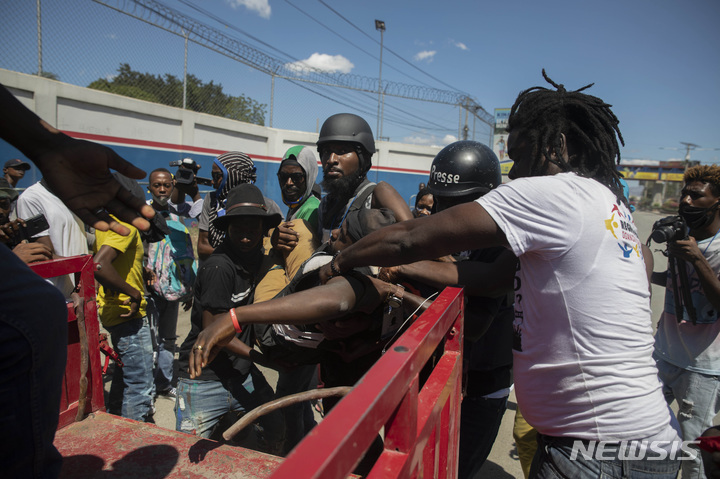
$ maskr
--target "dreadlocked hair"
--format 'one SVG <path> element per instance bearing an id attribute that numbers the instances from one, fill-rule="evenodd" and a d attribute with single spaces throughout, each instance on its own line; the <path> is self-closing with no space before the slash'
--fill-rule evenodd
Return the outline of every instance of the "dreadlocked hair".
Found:
<path id="1" fill-rule="evenodd" d="M 547 165 L 542 159 L 557 165 L 562 171 L 575 173 L 581 176 L 594 179 L 608 187 L 620 201 L 627 204 L 620 181 L 621 176 L 616 167 L 620 161 L 620 152 L 618 140 L 624 147 L 624 140 L 618 127 L 619 121 L 610 108 L 602 99 L 581 92 L 595 85 L 592 83 L 574 91 L 567 91 L 564 86 L 551 80 L 543 68 L 542 73 L 544 78 L 555 90 L 537 86 L 521 91 L 512 107 L 508 121 L 508 132 L 522 130 L 524 136 L 533 149 L 533 163 L 530 170 L 532 175 L 540 175 Z M 565 134 L 568 159 L 563 158 L 563 144 L 561 134 Z"/>
<path id="2" fill-rule="evenodd" d="M 712 191 L 715 196 L 720 196 L 720 166 L 716 165 L 697 165 L 687 169 L 684 175 L 684 181 L 686 185 L 693 182 L 699 182 L 708 183 L 711 187 Z"/>

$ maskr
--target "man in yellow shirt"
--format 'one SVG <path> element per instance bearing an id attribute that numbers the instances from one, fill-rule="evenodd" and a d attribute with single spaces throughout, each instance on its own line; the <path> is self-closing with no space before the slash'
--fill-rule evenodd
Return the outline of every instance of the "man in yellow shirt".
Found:
<path id="1" fill-rule="evenodd" d="M 98 313 L 104 328 L 110 333 L 113 345 L 124 365 L 122 368 L 116 367 L 111 386 L 108 408 L 109 412 L 140 421 L 153 422 L 153 349 L 144 296 L 143 269 L 143 247 L 139 231 L 130 224 L 120 222 L 131 231 L 128 236 L 122 236 L 112 231 L 96 231 L 97 250 L 94 260 L 99 265 L 95 277 L 101 285 L 98 294 Z"/>

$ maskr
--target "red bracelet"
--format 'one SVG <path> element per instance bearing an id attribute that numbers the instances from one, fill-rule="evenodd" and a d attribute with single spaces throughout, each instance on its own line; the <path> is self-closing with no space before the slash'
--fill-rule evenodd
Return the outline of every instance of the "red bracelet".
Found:
<path id="1" fill-rule="evenodd" d="M 234 327 L 237 333 L 241 333 L 242 329 L 240 325 L 234 308 L 231 308 L 229 311 L 233 324 Z"/>

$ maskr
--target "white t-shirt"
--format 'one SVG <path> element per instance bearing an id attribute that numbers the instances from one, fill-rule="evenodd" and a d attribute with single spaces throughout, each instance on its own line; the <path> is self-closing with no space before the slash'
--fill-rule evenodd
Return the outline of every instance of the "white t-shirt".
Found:
<path id="1" fill-rule="evenodd" d="M 37 234 L 34 238 L 49 236 L 56 255 L 66 257 L 89 253 L 84 224 L 76 215 L 69 210 L 61 200 L 45 188 L 39 181 L 26 189 L 19 197 L 17 203 L 17 213 L 19 218 L 27 219 L 38 214 L 44 214 L 50 228 L 44 232 Z M 74 288 L 74 282 L 71 276 L 68 275 L 51 279 L 52 281 L 68 299 Z"/>
<path id="2" fill-rule="evenodd" d="M 656 337 L 655 356 L 681 368 L 708 375 L 720 375 L 720 321 L 718 321 L 718 312 L 706 297 L 702 289 L 696 271 L 688 262 L 686 267 L 693 305 L 696 311 L 696 324 L 692 323 L 686 309 L 681 324 L 676 321 L 675 304 L 670 273 L 668 273 L 664 310 L 659 322 Z M 715 236 L 698 242 L 698 246 L 716 275 L 720 272 L 720 239 Z M 676 282 L 679 289 L 681 284 L 679 277 Z"/>
<path id="3" fill-rule="evenodd" d="M 499 187 L 478 200 L 504 233 L 520 264 L 515 278 L 514 373 L 518 403 L 526 420 L 542 434 L 591 440 L 678 439 L 670 425 L 671 415 L 662 395 L 655 364 L 652 358 L 653 342 L 648 281 L 636 228 L 628 208 L 618 202 L 610 190 L 596 181 L 567 172 L 558 175 L 518 179 Z"/>

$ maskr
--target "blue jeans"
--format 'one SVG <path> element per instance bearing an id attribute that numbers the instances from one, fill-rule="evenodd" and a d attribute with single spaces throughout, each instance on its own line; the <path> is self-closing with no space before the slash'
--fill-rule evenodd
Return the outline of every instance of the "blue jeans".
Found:
<path id="1" fill-rule="evenodd" d="M 461 406 L 461 416 L 459 450 L 459 478 L 480 478 L 480 469 L 489 455 L 498 433 L 507 403 L 507 396 L 502 398 L 488 399 L 481 397 L 464 397 Z"/>
<path id="2" fill-rule="evenodd" d="M 538 433 L 538 448 L 531 467 L 530 474 L 530 479 L 557 479 L 561 478 L 580 479 L 600 478 L 605 479 L 676 479 L 681 461 L 669 459 L 656 461 L 644 460 L 625 460 L 617 458 L 608 460 L 600 460 L 592 458 L 586 458 L 581 454 L 576 454 L 575 460 L 571 459 L 574 439 L 548 436 Z"/>
<path id="3" fill-rule="evenodd" d="M 681 428 L 683 439 L 689 441 L 696 440 L 707 429 L 712 427 L 714 418 L 720 410 L 720 379 L 716 376 L 707 375 L 686 370 L 673 365 L 661 359 L 657 359 L 658 375 L 663 385 L 663 392 L 669 406 L 676 399 L 678 403 L 678 411 L 677 418 Z M 701 457 L 699 454 L 696 459 L 683 461 L 682 468 L 682 479 L 697 478 L 705 478 Z"/>
<path id="4" fill-rule="evenodd" d="M 162 297 L 153 294 L 148 296 L 148 312 L 152 319 L 153 329 L 155 329 L 156 337 L 157 365 L 154 376 L 154 380 L 157 391 L 164 391 L 172 387 L 174 382 L 174 358 L 176 346 L 179 303 L 178 301 L 169 301 Z"/>
<path id="5" fill-rule="evenodd" d="M 176 430 L 206 438 L 210 437 L 223 416 L 230 412 L 240 413 L 247 412 L 273 399 L 273 391 L 258 368 L 253 365 L 247 378 L 239 375 L 224 382 L 195 380 L 180 377 L 177 387 L 177 400 L 175 405 L 176 421 Z M 262 430 L 258 441 L 266 452 L 278 454 L 282 446 L 283 428 L 281 411 L 275 411 L 260 418 L 259 422 Z"/>
<path id="6" fill-rule="evenodd" d="M 120 324 L 106 328 L 111 335 L 113 346 L 125 366 L 121 368 L 115 367 L 109 395 L 109 412 L 134 420 L 152 422 L 153 410 L 153 350 L 150 329 L 147 316 L 130 320 Z"/>
<path id="7" fill-rule="evenodd" d="M 62 457 L 53 444 L 59 413 L 61 393 L 67 357 L 68 328 L 66 303 L 60 291 L 34 273 L 6 246 L 0 244 L 0 262 L 2 269 L 0 276 L 0 432 L 0 476 L 7 478 L 57 478 L 60 472 Z"/>

